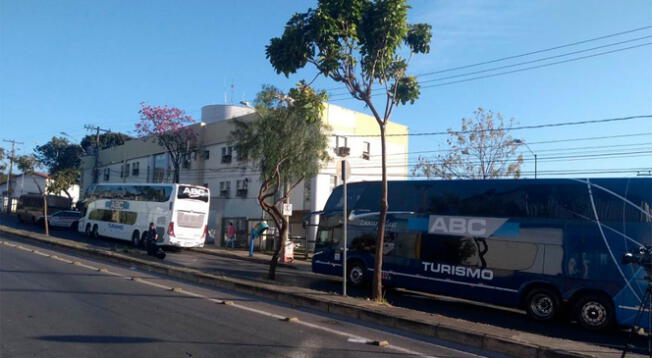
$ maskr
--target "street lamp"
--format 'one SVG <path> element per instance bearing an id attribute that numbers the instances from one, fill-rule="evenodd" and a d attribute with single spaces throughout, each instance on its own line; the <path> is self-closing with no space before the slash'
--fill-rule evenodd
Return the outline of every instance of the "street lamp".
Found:
<path id="1" fill-rule="evenodd" d="M 336 170 L 341 177 L 343 182 L 343 247 L 342 258 L 343 278 L 342 295 L 347 297 L 347 257 L 348 243 L 347 241 L 348 207 L 347 180 L 350 175 L 350 166 L 346 159 L 346 158 L 350 153 L 350 148 L 346 146 L 338 147 L 334 150 L 338 156 L 342 158 L 340 162 L 336 166 Z"/>
<path id="2" fill-rule="evenodd" d="M 537 179 L 537 154 L 528 146 L 526 142 L 520 139 L 514 139 L 513 138 L 512 143 L 521 145 L 525 145 L 525 146 L 530 152 L 534 157 L 535 167 L 535 177 L 533 178 Z"/>

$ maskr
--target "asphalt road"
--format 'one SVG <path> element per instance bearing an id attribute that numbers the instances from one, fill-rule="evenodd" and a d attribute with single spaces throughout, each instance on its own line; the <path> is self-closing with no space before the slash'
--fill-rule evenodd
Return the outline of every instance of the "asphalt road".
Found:
<path id="1" fill-rule="evenodd" d="M 531 320 L 522 311 L 500 309 L 461 301 L 444 297 L 400 290 L 388 290 L 385 297 L 390 304 L 429 313 L 437 314 L 536 334 L 582 342 L 618 349 L 624 346 L 627 341 L 627 332 L 620 330 L 614 330 L 610 332 L 590 332 L 566 321 L 541 323 Z M 258 263 L 186 251 L 168 252 L 166 263 L 195 268 L 210 272 L 249 279 L 265 281 L 268 266 Z M 341 292 L 341 281 L 337 278 L 289 268 L 278 267 L 276 283 L 304 287 L 327 292 Z M 71 231 L 58 229 L 52 232 L 53 235 L 108 248 L 113 247 L 130 247 L 128 243 L 110 239 L 96 240 Z M 40 230 L 32 225 L 20 224 L 12 217 L 0 216 L 0 224 L 36 231 Z M 647 352 L 647 341 L 637 336 L 633 342 L 636 352 Z M 348 293 L 352 296 L 368 297 L 369 293 L 366 289 L 351 288 Z"/>
<path id="2" fill-rule="evenodd" d="M 335 319 L 329 316 L 299 311 L 235 293 L 217 290 L 181 282 L 119 266 L 76 257 L 39 246 L 21 243 L 22 247 L 0 245 L 0 356 L 4 358 L 25 357 L 302 357 L 471 357 L 498 356 L 475 351 L 470 352 L 459 347 L 445 346 Z M 18 244 L 18 238 L 0 234 L 5 239 Z M 390 345 L 380 346 L 371 342 L 387 340 Z M 285 321 L 284 317 L 297 317 L 298 320 Z M 232 304 L 221 304 L 225 300 Z"/>

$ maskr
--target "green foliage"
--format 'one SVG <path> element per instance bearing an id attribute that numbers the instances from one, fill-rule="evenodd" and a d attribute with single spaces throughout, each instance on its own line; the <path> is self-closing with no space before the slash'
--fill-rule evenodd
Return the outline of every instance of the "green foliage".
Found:
<path id="1" fill-rule="evenodd" d="M 328 159 L 328 139 L 321 122 L 321 115 L 326 97 L 325 92 L 316 92 L 301 82 L 297 87 L 290 90 L 287 96 L 277 88 L 266 85 L 258 95 L 255 104 L 258 115 L 254 121 L 234 120 L 235 128 L 231 134 L 231 141 L 240 156 L 256 162 L 259 167 L 263 181 L 267 182 L 270 190 L 285 182 L 293 183 L 317 174 L 321 162 Z"/>
<path id="2" fill-rule="evenodd" d="M 106 133 L 99 134 L 100 149 L 106 149 L 115 146 L 122 145 L 127 141 L 133 139 L 131 136 L 122 133 L 114 132 L 110 132 Z M 80 144 L 83 149 L 88 153 L 90 152 L 91 148 L 95 148 L 96 140 L 96 134 L 89 134 L 82 139 Z"/>
<path id="3" fill-rule="evenodd" d="M 320 0 L 318 8 L 295 14 L 288 22 L 282 36 L 272 39 L 266 49 L 266 55 L 277 72 L 287 76 L 310 63 L 314 64 L 320 73 L 337 81 L 345 83 L 355 98 L 370 101 L 370 88 L 374 81 L 381 83 L 393 82 L 392 88 L 405 76 L 408 61 L 397 55 L 402 43 L 406 44 L 412 53 L 428 53 L 430 49 L 431 26 L 427 24 L 407 25 L 407 11 L 409 7 L 404 0 Z M 404 104 L 408 102 L 413 103 L 418 97 L 419 91 L 404 91 L 402 96 L 394 102 Z M 356 78 L 355 68 L 359 65 L 362 74 L 361 78 Z"/>
<path id="4" fill-rule="evenodd" d="M 266 49 L 266 56 L 276 71 L 287 76 L 310 63 L 315 66 L 319 73 L 345 85 L 352 97 L 363 102 L 376 119 L 381 133 L 382 151 L 382 174 L 383 188 L 381 196 L 374 278 L 373 297 L 380 298 L 382 293 L 380 275 L 383 257 L 383 240 L 387 209 L 385 128 L 395 106 L 413 102 L 420 96 L 419 86 L 415 78 L 406 75 L 409 59 L 414 53 L 426 53 L 430 51 L 431 27 L 426 24 L 408 25 L 407 20 L 408 0 L 319 0 L 317 8 L 295 14 L 288 22 L 281 37 L 273 38 Z M 372 98 L 375 84 L 385 92 L 385 99 L 384 112 L 378 110 Z M 403 58 L 399 52 L 403 43 L 409 48 L 409 58 Z"/>
<path id="5" fill-rule="evenodd" d="M 5 156 L 5 149 L 0 147 L 0 173 L 6 169 Z"/>
<path id="6" fill-rule="evenodd" d="M 516 155 L 520 142 L 513 139 L 506 131 L 512 126 L 513 119 L 506 124 L 501 114 L 479 108 L 475 111 L 472 119 L 463 118 L 459 132 L 448 128 L 449 136 L 447 141 L 450 151 L 444 155 L 439 155 L 432 159 L 419 157 L 418 162 L 412 174 L 433 178 L 437 177 L 447 179 L 459 178 L 464 179 L 484 179 L 506 177 L 520 178 L 522 160 L 522 155 Z"/>
<path id="7" fill-rule="evenodd" d="M 38 160 L 35 156 L 31 155 L 24 155 L 16 157 L 16 163 L 19 170 L 23 173 L 30 175 L 35 173 L 40 164 Z"/>
<path id="8" fill-rule="evenodd" d="M 402 104 L 406 104 L 409 101 L 411 105 L 419 97 L 420 93 L 420 86 L 417 81 L 415 76 L 408 76 L 400 79 L 395 85 L 397 88 L 393 89 L 395 96 L 396 101 Z"/>
<path id="9" fill-rule="evenodd" d="M 418 24 L 414 25 L 410 25 L 407 36 L 405 39 L 405 43 L 410 47 L 413 53 L 429 53 L 430 49 L 430 46 L 432 26 L 428 24 Z"/>
<path id="10" fill-rule="evenodd" d="M 45 144 L 40 146 L 36 146 L 35 151 L 35 155 L 37 160 L 48 169 L 49 173 L 52 174 L 65 169 L 75 168 L 79 168 L 81 160 L 82 149 L 80 145 L 70 143 L 66 138 L 60 137 L 53 137 L 50 141 Z"/>
<path id="11" fill-rule="evenodd" d="M 50 181 L 47 188 L 48 193 L 57 194 L 63 192 L 72 200 L 70 193 L 68 191 L 71 187 L 79 182 L 79 177 L 80 173 L 79 169 L 75 168 L 68 168 L 59 171 L 50 176 Z"/>

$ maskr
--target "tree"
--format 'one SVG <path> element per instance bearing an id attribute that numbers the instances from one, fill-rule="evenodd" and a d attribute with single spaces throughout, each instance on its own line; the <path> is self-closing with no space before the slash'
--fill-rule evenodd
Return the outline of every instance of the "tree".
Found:
<path id="1" fill-rule="evenodd" d="M 5 156 L 5 149 L 0 147 L 0 173 L 1 173 L 6 169 Z"/>
<path id="2" fill-rule="evenodd" d="M 445 155 L 439 155 L 434 159 L 419 157 L 418 162 L 414 169 L 412 174 L 424 176 L 428 178 L 438 177 L 446 179 L 460 178 L 465 179 L 485 179 L 503 177 L 520 177 L 523 155 L 515 155 L 521 141 L 514 140 L 506 131 L 514 124 L 512 119 L 506 125 L 502 114 L 477 108 L 472 119 L 462 118 L 461 128 L 458 132 L 449 127 L 448 132 L 450 136 L 447 141 L 450 150 Z"/>
<path id="3" fill-rule="evenodd" d="M 81 157 L 83 151 L 81 146 L 70 142 L 66 138 L 60 137 L 53 137 L 50 141 L 45 144 L 35 148 L 35 159 L 42 165 L 46 167 L 50 176 L 51 182 L 48 187 L 53 189 L 52 193 L 59 193 L 63 191 L 72 201 L 72 197 L 68 190 L 73 185 L 78 184 L 79 180 Z M 58 189 L 55 192 L 54 188 Z"/>
<path id="4" fill-rule="evenodd" d="M 271 86 L 264 86 L 262 91 L 258 94 L 255 104 L 257 116 L 253 121 L 234 119 L 235 127 L 231 134 L 230 139 L 239 155 L 256 163 L 261 173 L 261 185 L 257 196 L 260 206 L 273 220 L 279 231 L 281 243 L 275 250 L 270 263 L 268 277 L 273 280 L 281 249 L 288 240 L 289 226 L 288 217 L 282 215 L 282 204 L 287 203 L 292 192 L 304 179 L 312 177 L 318 173 L 321 163 L 328 160 L 328 138 L 321 121 L 321 116 L 326 98 L 325 92 L 316 92 L 301 82 L 297 87 L 290 90 L 287 96 L 279 90 Z"/>
<path id="5" fill-rule="evenodd" d="M 39 192 L 42 196 L 43 200 L 43 210 L 45 233 L 47 235 L 49 235 L 48 210 L 47 199 L 48 188 L 47 183 L 47 179 L 45 180 L 45 184 L 42 189 L 35 177 L 36 172 L 37 168 L 41 166 L 41 164 L 35 156 L 31 155 L 23 155 L 17 157 L 16 161 L 18 169 L 25 175 L 29 175 L 32 179 Z"/>
<path id="6" fill-rule="evenodd" d="M 415 77 L 406 75 L 408 64 L 413 54 L 428 53 L 430 49 L 431 26 L 427 24 L 408 25 L 406 0 L 319 0 L 318 7 L 292 16 L 288 22 L 281 37 L 273 38 L 266 48 L 266 55 L 277 72 L 287 76 L 310 63 L 323 75 L 343 84 L 352 97 L 364 103 L 376 119 L 379 129 L 381 142 L 382 182 L 379 219 L 376 244 L 372 298 L 379 300 L 382 296 L 382 284 L 381 279 L 385 225 L 387 209 L 386 127 L 394 108 L 400 104 L 412 103 L 420 96 L 420 87 Z M 383 98 L 377 107 L 373 99 L 376 84 Z M 408 45 L 409 58 L 404 58 L 399 54 L 402 44 Z"/>
<path id="7" fill-rule="evenodd" d="M 5 157 L 6 157 L 5 153 L 5 149 L 0 147 L 0 182 L 3 182 L 8 179 L 8 175 L 4 173 L 5 168 L 6 170 L 7 165 L 5 161 Z M 12 193 L 8 193 L 9 196 Z"/>
<path id="8" fill-rule="evenodd" d="M 128 141 L 132 139 L 132 137 L 128 135 L 122 133 L 113 132 L 103 133 L 99 135 L 99 149 L 106 149 L 115 146 L 121 145 Z M 96 134 L 89 134 L 82 139 L 80 144 L 83 149 L 88 153 L 90 152 L 90 148 L 96 148 Z"/>
<path id="9" fill-rule="evenodd" d="M 137 134 L 142 137 L 150 137 L 160 145 L 166 149 L 171 159 L 174 171 L 174 183 L 179 183 L 180 169 L 183 162 L 194 148 L 194 143 L 197 138 L 197 133 L 187 125 L 194 123 L 194 119 L 182 110 L 174 107 L 162 106 L 149 106 L 142 102 L 140 112 L 140 121 L 135 125 Z"/>

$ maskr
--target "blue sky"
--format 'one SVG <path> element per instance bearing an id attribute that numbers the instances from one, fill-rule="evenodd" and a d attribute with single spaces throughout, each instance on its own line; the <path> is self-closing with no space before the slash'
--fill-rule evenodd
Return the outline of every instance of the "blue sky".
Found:
<path id="1" fill-rule="evenodd" d="M 201 106 L 250 100 L 266 82 L 285 89 L 303 78 L 311 79 L 315 72 L 310 68 L 288 78 L 276 74 L 264 56 L 264 47 L 272 37 L 280 35 L 291 14 L 315 5 L 316 1 L 155 1 L 69 1 L 0 0 L 0 137 L 25 142 L 20 148 L 25 153 L 63 131 L 80 140 L 87 132 L 82 127 L 89 122 L 116 131 L 132 132 L 141 100 L 157 106 L 165 104 L 182 108 L 198 120 Z M 531 125 L 652 114 L 652 45 L 539 69 L 426 89 L 416 104 L 398 107 L 392 120 L 408 125 L 412 132 L 436 132 L 459 126 L 460 118 L 471 115 L 477 106 L 500 112 L 520 125 Z M 652 3 L 647 0 L 615 1 L 586 0 L 496 1 L 457 1 L 411 0 L 410 22 L 428 22 L 434 27 L 431 53 L 413 58 L 409 72 L 420 74 L 509 56 L 652 25 Z M 553 171 L 651 168 L 652 135 L 537 144 L 546 141 L 652 132 L 652 120 L 636 119 L 614 123 L 515 131 L 512 136 L 526 140 L 538 155 L 540 173 Z M 652 35 L 652 28 L 620 36 L 504 62 L 421 78 L 424 80 L 465 73 Z M 410 151 L 442 150 L 445 136 L 411 137 Z M 637 156 L 631 155 L 609 159 L 599 155 L 608 152 L 643 152 Z M 606 48 L 602 51 L 652 42 L 652 37 Z M 335 104 L 366 111 L 354 100 L 333 100 Z M 576 153 L 597 154 L 596 160 L 560 158 Z M 337 83 L 319 79 L 314 85 L 329 89 L 339 87 Z M 534 167 L 528 160 L 523 169 L 530 172 Z M 636 175 L 635 170 L 622 173 L 605 175 Z M 571 148 L 585 147 L 585 153 Z"/>

